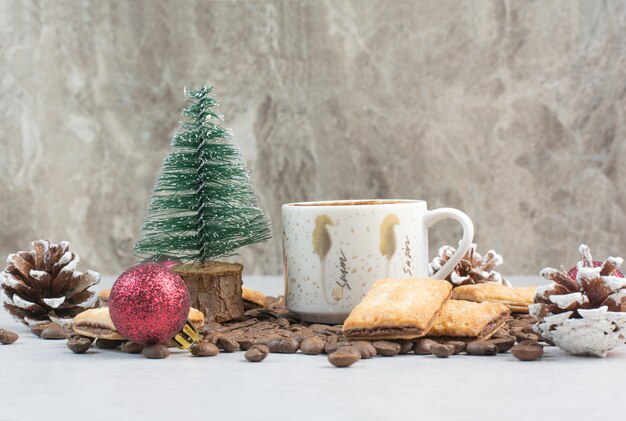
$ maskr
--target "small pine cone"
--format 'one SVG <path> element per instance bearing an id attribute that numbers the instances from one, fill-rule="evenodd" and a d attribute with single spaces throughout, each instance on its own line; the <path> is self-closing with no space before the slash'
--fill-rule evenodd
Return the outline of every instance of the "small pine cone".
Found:
<path id="1" fill-rule="evenodd" d="M 497 266 L 503 263 L 502 257 L 493 250 L 490 250 L 483 256 L 476 252 L 477 244 L 472 244 L 468 251 L 446 279 L 455 286 L 482 283 L 495 283 L 507 286 L 511 286 L 509 281 L 502 278 L 501 274 L 493 270 Z M 438 254 L 429 265 L 430 274 L 433 275 L 443 267 L 443 266 L 457 250 L 451 246 L 445 245 L 439 248 Z"/>
<path id="2" fill-rule="evenodd" d="M 84 273 L 75 270 L 80 257 L 69 251 L 70 244 L 65 241 L 55 245 L 46 239 L 32 242 L 33 251 L 20 251 L 8 256 L 6 269 L 0 273 L 1 293 L 5 308 L 15 317 L 31 327 L 49 321 L 62 325 L 67 324 L 76 315 L 86 309 L 97 306 L 98 300 L 97 295 L 88 289 L 100 281 L 100 274 L 90 270 Z"/>
<path id="3" fill-rule="evenodd" d="M 535 304 L 530 306 L 530 313 L 539 319 L 571 311 L 569 318 L 580 318 L 579 309 L 596 309 L 607 305 L 607 311 L 620 312 L 626 312 L 626 281 L 623 274 L 618 270 L 623 262 L 621 257 L 609 257 L 605 262 L 593 261 L 589 248 L 583 244 L 578 247 L 583 259 L 567 273 L 564 269 L 545 268 L 539 273 L 545 278 L 554 282 L 538 288 L 535 297 Z"/>

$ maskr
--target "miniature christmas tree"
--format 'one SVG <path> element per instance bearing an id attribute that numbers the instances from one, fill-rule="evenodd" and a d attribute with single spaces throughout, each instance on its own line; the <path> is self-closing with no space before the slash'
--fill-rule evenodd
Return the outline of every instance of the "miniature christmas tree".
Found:
<path id="1" fill-rule="evenodd" d="M 231 132 L 218 124 L 222 117 L 213 108 L 218 104 L 211 94 L 212 88 L 207 85 L 198 90 L 193 90 L 186 93 L 189 104 L 182 113 L 189 120 L 180 124 L 182 130 L 172 138 L 171 151 L 164 161 L 162 170 L 155 184 L 146 219 L 141 229 L 141 236 L 135 247 L 137 256 L 153 261 L 176 259 L 185 262 L 198 261 L 205 262 L 234 254 L 242 246 L 267 240 L 270 236 L 268 224 L 256 201 L 244 160 L 237 145 L 230 142 Z"/>
<path id="2" fill-rule="evenodd" d="M 203 85 L 199 90 L 190 90 L 186 94 L 188 104 L 182 113 L 188 119 L 180 124 L 181 130 L 172 139 L 170 152 L 164 161 L 162 170 L 154 186 L 153 193 L 139 239 L 135 246 L 135 254 L 143 259 L 153 261 L 178 260 L 186 264 L 175 269 L 185 279 L 192 299 L 192 306 L 200 308 L 210 320 L 222 320 L 239 317 L 243 314 L 243 304 L 241 300 L 241 266 L 215 261 L 215 259 L 235 254 L 240 247 L 267 240 L 270 236 L 268 223 L 257 203 L 244 160 L 237 145 L 231 143 L 231 132 L 218 124 L 223 118 L 214 110 L 218 103 L 211 95 L 212 87 Z"/>

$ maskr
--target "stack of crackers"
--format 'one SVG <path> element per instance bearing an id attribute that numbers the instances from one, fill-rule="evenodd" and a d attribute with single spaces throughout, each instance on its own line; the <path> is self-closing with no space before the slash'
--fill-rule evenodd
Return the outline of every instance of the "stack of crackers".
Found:
<path id="1" fill-rule="evenodd" d="M 533 302 L 536 287 L 515 288 L 496 284 L 477 284 L 460 286 L 453 290 L 451 284 L 445 280 L 425 279 L 384 279 L 376 282 L 360 304 L 356 306 L 344 323 L 343 332 L 347 338 L 371 340 L 384 339 L 413 339 L 426 336 L 431 337 L 442 337 L 463 340 L 487 339 L 493 335 L 509 318 L 511 312 L 527 313 L 529 304 Z"/>

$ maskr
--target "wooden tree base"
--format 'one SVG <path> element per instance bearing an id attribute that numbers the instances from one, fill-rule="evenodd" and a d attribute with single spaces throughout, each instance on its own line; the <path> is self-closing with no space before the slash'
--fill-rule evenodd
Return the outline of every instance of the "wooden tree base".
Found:
<path id="1" fill-rule="evenodd" d="M 185 282 L 191 298 L 191 305 L 204 313 L 206 321 L 222 322 L 237 319 L 243 316 L 244 310 L 242 295 L 242 265 L 222 262 L 185 264 L 177 267 L 173 270 L 180 275 Z"/>

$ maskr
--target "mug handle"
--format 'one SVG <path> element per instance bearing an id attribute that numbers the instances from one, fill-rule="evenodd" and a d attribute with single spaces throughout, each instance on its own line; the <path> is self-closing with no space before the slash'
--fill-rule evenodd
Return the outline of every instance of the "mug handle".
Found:
<path id="1" fill-rule="evenodd" d="M 453 208 L 440 208 L 426 212 L 424 220 L 425 228 L 428 229 L 436 223 L 444 219 L 452 219 L 457 221 L 463 227 L 463 237 L 455 252 L 439 271 L 432 276 L 435 279 L 445 279 L 451 273 L 454 268 L 460 261 L 469 249 L 472 243 L 474 233 L 474 229 L 472 221 L 465 213 Z"/>

